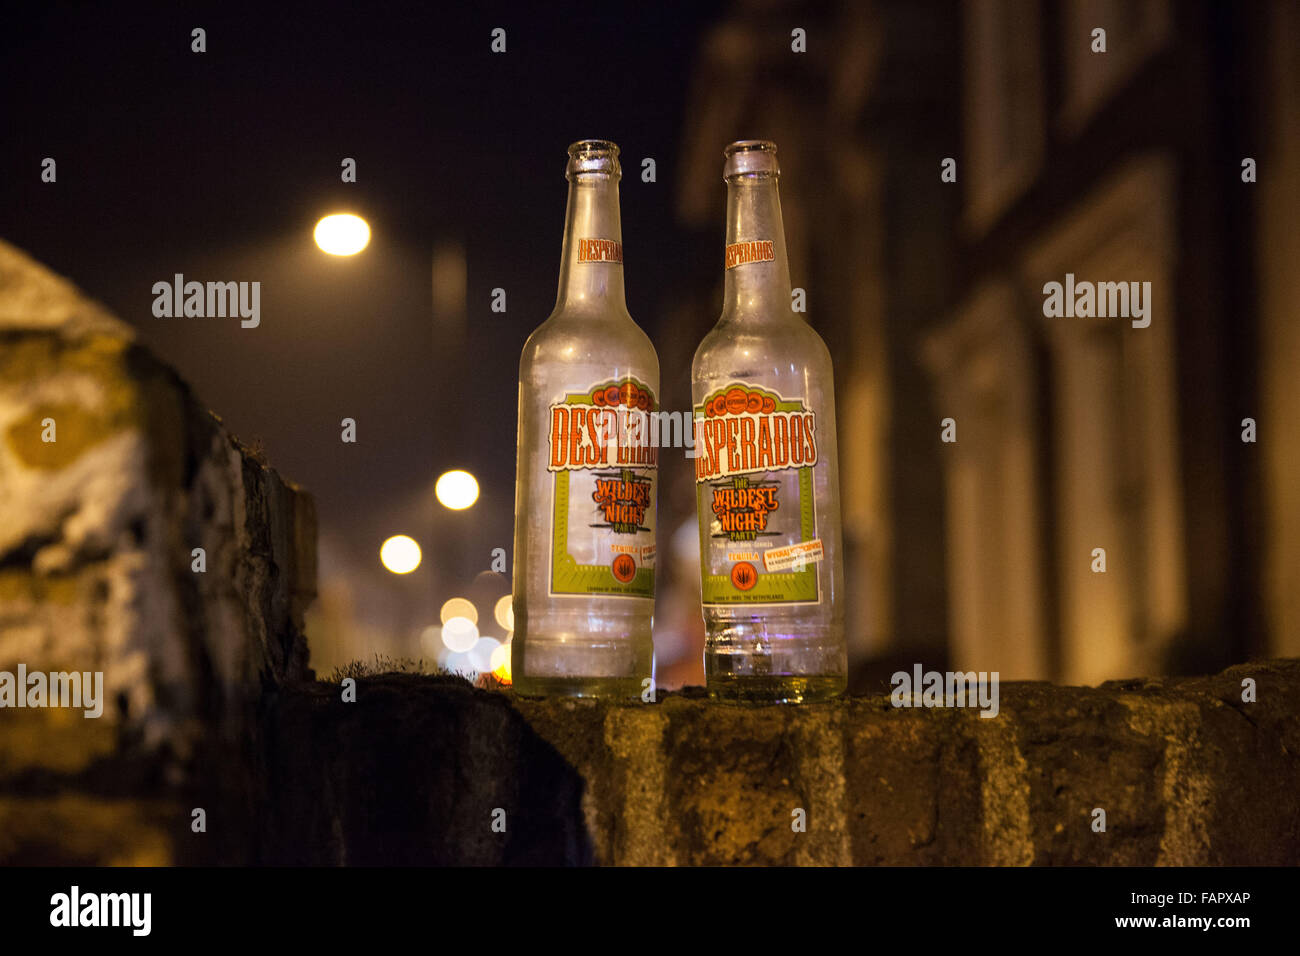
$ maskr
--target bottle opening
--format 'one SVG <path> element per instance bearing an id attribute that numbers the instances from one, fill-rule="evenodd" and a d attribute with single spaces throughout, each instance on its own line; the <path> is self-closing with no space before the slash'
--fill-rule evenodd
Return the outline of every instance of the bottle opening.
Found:
<path id="1" fill-rule="evenodd" d="M 724 180 L 731 181 L 736 178 L 746 176 L 779 175 L 779 166 L 776 156 L 777 147 L 774 142 L 762 140 L 741 140 L 728 145 L 724 151 Z"/>
<path id="2" fill-rule="evenodd" d="M 596 139 L 584 139 L 571 144 L 568 148 L 569 159 L 566 168 L 566 178 L 571 179 L 576 175 L 593 174 L 621 177 L 621 170 L 618 158 L 619 147 L 611 141 Z"/>

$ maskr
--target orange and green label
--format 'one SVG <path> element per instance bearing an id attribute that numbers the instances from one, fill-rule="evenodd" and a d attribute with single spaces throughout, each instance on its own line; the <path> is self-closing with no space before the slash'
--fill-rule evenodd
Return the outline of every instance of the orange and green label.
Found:
<path id="1" fill-rule="evenodd" d="M 694 408 L 697 497 L 701 539 L 703 604 L 708 605 L 757 605 L 819 603 L 818 564 L 824 557 L 816 529 L 813 476 L 818 457 L 815 413 L 798 398 L 789 398 L 757 385 L 735 382 L 711 392 Z"/>
<path id="2" fill-rule="evenodd" d="M 550 592 L 553 596 L 612 596 L 653 599 L 655 568 L 655 502 L 658 448 L 651 438 L 650 413 L 658 410 L 654 394 L 643 382 L 631 377 L 607 381 L 576 392 L 569 392 L 549 407 L 548 470 L 554 474 Z"/>

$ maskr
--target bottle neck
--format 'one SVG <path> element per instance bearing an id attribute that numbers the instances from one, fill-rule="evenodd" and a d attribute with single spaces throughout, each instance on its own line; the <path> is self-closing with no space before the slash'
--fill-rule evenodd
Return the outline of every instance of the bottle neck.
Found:
<path id="1" fill-rule="evenodd" d="M 571 176 L 567 205 L 565 231 L 556 308 L 581 310 L 611 308 L 626 312 L 622 258 L 621 227 L 617 177 L 599 173 L 578 173 Z"/>
<path id="2" fill-rule="evenodd" d="M 728 190 L 723 320 L 754 320 L 790 317 L 791 313 L 791 287 L 776 175 L 766 173 L 740 176 L 728 180 Z"/>

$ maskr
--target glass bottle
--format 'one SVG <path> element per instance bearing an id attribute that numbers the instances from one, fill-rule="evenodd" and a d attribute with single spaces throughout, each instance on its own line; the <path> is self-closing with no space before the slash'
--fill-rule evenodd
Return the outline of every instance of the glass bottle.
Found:
<path id="1" fill-rule="evenodd" d="M 558 294 L 554 312 L 527 338 L 520 362 L 513 590 L 514 632 L 511 663 L 513 686 L 522 694 L 633 698 L 648 688 L 653 664 L 652 626 L 655 568 L 655 524 L 658 447 L 651 447 L 644 418 L 658 408 L 659 368 L 652 342 L 630 317 L 625 304 L 618 185 L 621 174 L 615 143 L 585 139 L 570 146 L 566 173 L 569 189 Z"/>
<path id="2" fill-rule="evenodd" d="M 842 694 L 846 683 L 838 469 L 831 355 L 821 338 L 794 309 L 778 191 L 779 169 L 773 142 L 741 140 L 725 149 L 724 178 L 728 189 L 724 303 L 721 318 L 696 349 L 692 370 L 696 479 L 702 563 L 702 599 L 706 627 L 705 670 L 710 697 L 721 700 L 791 702 L 819 700 Z"/>

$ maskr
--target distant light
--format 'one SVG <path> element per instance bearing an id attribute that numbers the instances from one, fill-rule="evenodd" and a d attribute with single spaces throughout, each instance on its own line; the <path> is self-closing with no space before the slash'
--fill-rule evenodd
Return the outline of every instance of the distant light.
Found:
<path id="1" fill-rule="evenodd" d="M 481 635 L 468 653 L 469 659 L 474 670 L 479 673 L 489 672 L 494 668 L 490 658 L 503 644 L 495 638 Z"/>
<path id="2" fill-rule="evenodd" d="M 479 496 L 479 485 L 473 475 L 463 470 L 454 470 L 445 473 L 438 478 L 435 487 L 435 493 L 439 502 L 451 510 L 463 510 L 473 505 Z"/>
<path id="3" fill-rule="evenodd" d="M 450 650 L 457 653 L 469 651 L 478 640 L 479 634 L 476 624 L 467 618 L 459 617 L 453 617 L 445 622 L 442 629 L 442 642 Z"/>
<path id="4" fill-rule="evenodd" d="M 440 611 L 440 620 L 445 624 L 451 619 L 457 617 L 465 618 L 477 625 L 478 619 L 478 613 L 474 604 L 466 598 L 456 597 L 445 602 Z"/>
<path id="5" fill-rule="evenodd" d="M 381 561 L 386 569 L 395 574 L 405 574 L 415 570 L 421 562 L 421 551 L 417 542 L 407 535 L 396 535 L 385 540 L 380 550 Z"/>
<path id="6" fill-rule="evenodd" d="M 350 256 L 360 252 L 368 245 L 371 234 L 368 224 L 360 217 L 350 214 L 334 214 L 322 218 L 315 227 L 314 238 L 319 247 L 328 254 L 339 256 Z"/>
<path id="7" fill-rule="evenodd" d="M 508 594 L 499 598 L 494 607 L 494 617 L 498 625 L 508 632 L 514 631 L 514 619 L 512 603 L 512 595 Z"/>
<path id="8" fill-rule="evenodd" d="M 512 680 L 510 665 L 511 659 L 511 645 L 507 643 L 493 649 L 490 660 L 491 671 L 502 683 L 510 684 Z"/>
<path id="9" fill-rule="evenodd" d="M 470 661 L 470 654 L 462 652 L 452 652 L 444 648 L 438 658 L 438 666 L 445 672 L 457 674 L 471 679 L 477 676 Z"/>

